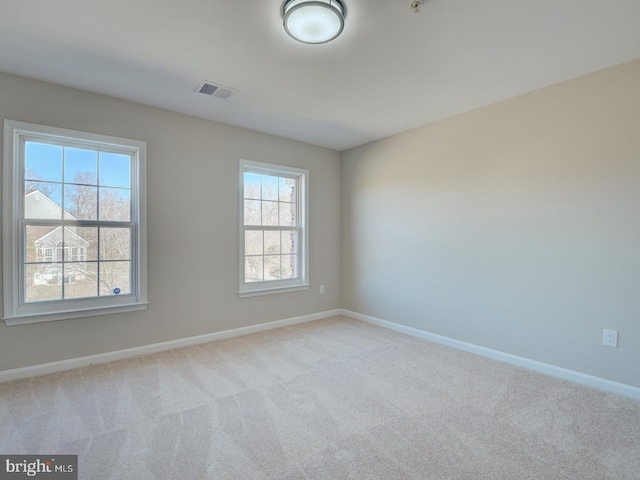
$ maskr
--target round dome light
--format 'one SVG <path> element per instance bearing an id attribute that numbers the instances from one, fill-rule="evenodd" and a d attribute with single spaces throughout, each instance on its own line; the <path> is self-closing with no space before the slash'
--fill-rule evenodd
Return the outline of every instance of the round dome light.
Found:
<path id="1" fill-rule="evenodd" d="M 346 15 L 346 9 L 344 3 L 339 0 L 286 0 L 282 8 L 284 29 L 292 38 L 303 43 L 314 44 L 326 43 L 338 37 L 344 28 L 344 19 Z"/>

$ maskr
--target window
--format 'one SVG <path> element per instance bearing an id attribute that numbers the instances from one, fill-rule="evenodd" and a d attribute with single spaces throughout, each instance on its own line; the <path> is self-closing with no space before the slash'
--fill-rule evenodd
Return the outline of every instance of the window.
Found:
<path id="1" fill-rule="evenodd" d="M 4 321 L 10 325 L 146 309 L 145 143 L 138 141 L 6 120 L 4 126 L 3 267 L 4 283 Z"/>
<path id="2" fill-rule="evenodd" d="M 308 255 L 307 212 L 308 170 L 299 169 L 243 160 L 240 165 L 241 186 L 240 191 L 240 297 L 296 290 L 308 288 Z"/>

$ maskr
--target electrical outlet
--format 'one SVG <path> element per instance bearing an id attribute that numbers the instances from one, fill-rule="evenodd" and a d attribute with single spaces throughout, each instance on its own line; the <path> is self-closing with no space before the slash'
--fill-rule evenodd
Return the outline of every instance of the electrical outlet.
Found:
<path id="1" fill-rule="evenodd" d="M 618 331 L 606 329 L 604 329 L 603 336 L 603 345 L 615 348 L 617 348 L 618 336 Z"/>
<path id="2" fill-rule="evenodd" d="M 324 285 L 320 285 L 319 289 L 319 293 L 321 294 L 325 294 L 325 287 Z"/>

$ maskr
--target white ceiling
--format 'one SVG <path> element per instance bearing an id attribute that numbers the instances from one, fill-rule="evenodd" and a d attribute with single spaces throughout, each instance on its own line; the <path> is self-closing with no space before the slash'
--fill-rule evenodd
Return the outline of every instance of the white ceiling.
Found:
<path id="1" fill-rule="evenodd" d="M 545 86 L 640 57 L 640 0 L 428 0 L 419 14 L 414 14 L 407 0 L 345 0 L 348 11 L 343 35 L 327 45 L 307 45 L 295 42 L 283 31 L 280 14 L 281 0 L 0 0 L 0 71 L 48 81 L 332 148 L 342 150 Z M 226 100 L 203 96 L 192 91 L 204 79 L 238 89 L 238 93 Z"/>

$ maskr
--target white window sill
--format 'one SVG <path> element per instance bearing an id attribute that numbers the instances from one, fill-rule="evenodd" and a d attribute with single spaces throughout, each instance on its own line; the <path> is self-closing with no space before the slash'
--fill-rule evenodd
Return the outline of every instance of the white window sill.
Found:
<path id="1" fill-rule="evenodd" d="M 239 297 L 244 298 L 265 295 L 283 293 L 305 290 L 309 290 L 309 284 L 303 284 L 305 285 L 300 285 L 285 287 L 280 287 L 263 289 L 259 289 L 247 291 L 243 291 L 239 292 Z"/>
<path id="2" fill-rule="evenodd" d="M 27 315 L 4 316 L 3 321 L 8 326 L 20 325 L 79 318 L 122 313 L 145 310 L 147 310 L 148 302 L 142 303 L 128 304 L 109 307 L 102 307 L 79 309 L 43 314 L 43 313 Z"/>

